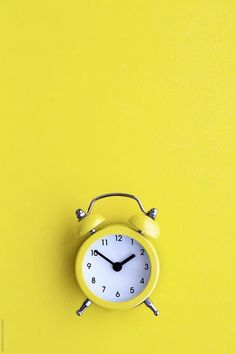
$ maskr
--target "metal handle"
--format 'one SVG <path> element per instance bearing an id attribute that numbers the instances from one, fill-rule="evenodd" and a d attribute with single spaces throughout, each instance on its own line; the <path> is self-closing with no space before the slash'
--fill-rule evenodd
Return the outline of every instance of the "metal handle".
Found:
<path id="1" fill-rule="evenodd" d="M 96 197 L 91 201 L 88 207 L 87 214 L 86 212 L 87 216 L 91 211 L 96 201 L 100 200 L 101 199 L 109 197 L 113 197 L 117 196 L 120 197 L 124 197 L 128 198 L 133 199 L 138 203 L 139 207 L 144 214 L 146 214 L 146 212 L 139 198 L 131 194 L 123 193 L 106 193 L 108 194 L 103 194 Z"/>

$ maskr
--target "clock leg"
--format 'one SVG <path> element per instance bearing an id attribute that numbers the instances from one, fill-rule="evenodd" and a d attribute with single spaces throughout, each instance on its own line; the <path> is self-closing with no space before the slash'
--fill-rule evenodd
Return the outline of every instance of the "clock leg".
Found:
<path id="1" fill-rule="evenodd" d="M 147 298 L 144 302 L 145 305 L 153 312 L 155 316 L 158 316 L 159 314 L 159 310 L 157 309 L 149 298 Z"/>
<path id="2" fill-rule="evenodd" d="M 88 298 L 82 303 L 82 304 L 80 308 L 76 311 L 76 314 L 79 316 L 81 316 L 84 312 L 92 303 Z"/>

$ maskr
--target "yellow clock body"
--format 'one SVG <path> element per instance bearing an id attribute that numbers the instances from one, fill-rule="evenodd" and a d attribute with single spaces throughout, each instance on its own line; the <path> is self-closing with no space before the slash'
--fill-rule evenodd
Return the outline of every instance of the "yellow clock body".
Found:
<path id="1" fill-rule="evenodd" d="M 76 213 L 79 223 L 78 236 L 86 238 L 79 250 L 76 258 L 75 267 L 75 271 L 77 280 L 81 289 L 87 298 L 76 313 L 81 316 L 86 309 L 93 303 L 107 309 L 116 310 L 126 310 L 143 303 L 156 315 L 160 313 L 155 307 L 149 297 L 156 285 L 158 280 L 160 268 L 157 253 L 152 243 L 153 239 L 158 237 L 160 232 L 158 223 L 156 222 L 157 208 L 152 208 L 148 211 L 145 210 L 139 198 L 131 194 L 123 193 L 109 193 L 98 196 L 90 202 L 87 212 L 85 212 L 81 209 L 77 209 Z M 92 211 L 95 202 L 101 199 L 115 196 L 129 198 L 135 200 L 140 208 L 141 212 L 132 216 L 128 219 L 126 224 L 113 224 L 109 223 L 105 226 L 105 218 L 99 214 L 93 214 Z"/>
<path id="2" fill-rule="evenodd" d="M 91 302 L 108 309 L 117 310 L 126 310 L 141 304 L 144 300 L 148 298 L 153 291 L 158 281 L 160 267 L 157 253 L 151 242 L 138 232 L 124 225 L 118 224 L 113 224 L 97 231 L 86 239 L 80 248 L 76 257 L 75 268 L 76 277 L 80 287 L 83 292 Z M 116 258 L 120 261 L 120 257 L 125 257 L 134 254 L 133 259 L 123 265 L 122 269 L 118 271 L 114 271 L 111 264 L 96 254 L 96 250 L 99 246 L 103 256 L 111 258 L 115 264 Z M 120 285 L 126 294 L 125 301 L 122 301 L 122 292 L 118 291 Z M 110 296 L 104 298 L 110 284 Z M 137 286 L 143 285 L 138 290 L 136 296 L 134 284 Z M 148 271 L 148 277 L 144 277 Z M 95 270 L 93 270 L 93 261 Z M 112 290 L 114 295 L 112 299 Z M 125 243 L 124 247 L 121 242 Z M 116 280 L 118 283 L 116 288 Z M 130 296 L 127 292 L 131 292 Z M 94 276 L 94 271 L 97 276 Z M 97 289 L 94 292 L 93 288 Z M 124 284 L 126 282 L 126 289 Z M 100 288 L 100 295 L 98 288 Z"/>

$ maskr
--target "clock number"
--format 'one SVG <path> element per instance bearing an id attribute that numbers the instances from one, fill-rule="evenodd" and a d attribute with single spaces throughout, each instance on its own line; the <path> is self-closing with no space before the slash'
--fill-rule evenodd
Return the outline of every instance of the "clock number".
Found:
<path id="1" fill-rule="evenodd" d="M 144 269 L 147 270 L 149 269 L 149 267 L 148 263 L 145 263 L 145 265 Z"/>
<path id="2" fill-rule="evenodd" d="M 97 252 L 95 250 L 91 250 L 91 255 L 93 256 L 97 256 Z"/>
<path id="3" fill-rule="evenodd" d="M 134 293 L 134 287 L 130 287 L 130 293 Z"/>
<path id="4" fill-rule="evenodd" d="M 115 235 L 116 239 L 116 241 L 121 242 L 122 240 L 122 235 Z"/>
<path id="5" fill-rule="evenodd" d="M 116 293 L 116 297 L 120 297 L 120 294 L 118 290 Z"/>
<path id="6" fill-rule="evenodd" d="M 144 284 L 144 278 L 141 278 L 140 283 Z"/>
<path id="7" fill-rule="evenodd" d="M 93 284 L 97 282 L 96 281 L 95 276 L 94 278 L 93 276 L 91 281 Z"/>
<path id="8" fill-rule="evenodd" d="M 91 263 L 87 263 L 87 268 L 90 269 L 91 267 Z"/>
<path id="9" fill-rule="evenodd" d="M 132 238 L 131 240 L 131 244 L 133 245 L 134 244 L 134 240 Z"/>
<path id="10" fill-rule="evenodd" d="M 140 255 L 144 255 L 144 249 L 140 249 Z"/>
<path id="11" fill-rule="evenodd" d="M 103 289 L 102 292 L 105 292 L 106 286 L 102 286 Z"/>
<path id="12" fill-rule="evenodd" d="M 100 240 L 102 241 L 102 246 L 107 246 L 108 245 L 108 241 L 109 240 L 105 239 Z"/>

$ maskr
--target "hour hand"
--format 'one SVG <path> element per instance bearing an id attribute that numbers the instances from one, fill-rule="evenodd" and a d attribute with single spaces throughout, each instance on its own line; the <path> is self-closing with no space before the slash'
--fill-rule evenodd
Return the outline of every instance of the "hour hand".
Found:
<path id="1" fill-rule="evenodd" d="M 108 262 L 112 264 L 113 266 L 114 264 L 114 262 L 113 262 L 101 253 L 97 250 L 95 250 L 94 253 L 95 255 L 99 255 L 100 256 Z"/>
<path id="2" fill-rule="evenodd" d="M 123 265 L 135 257 L 135 254 L 133 254 L 127 258 L 121 262 L 120 261 L 121 265 Z"/>

